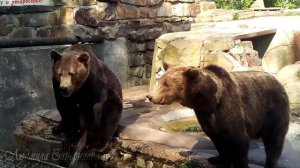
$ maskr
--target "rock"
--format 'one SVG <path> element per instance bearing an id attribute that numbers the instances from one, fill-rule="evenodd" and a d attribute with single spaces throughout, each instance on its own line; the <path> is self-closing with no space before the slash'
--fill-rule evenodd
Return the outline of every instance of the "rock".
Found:
<path id="1" fill-rule="evenodd" d="M 150 90 L 154 87 L 158 79 L 164 72 L 162 67 L 162 63 L 165 62 L 172 66 L 174 65 L 185 66 L 193 66 L 202 68 L 211 64 L 216 64 L 223 67 L 229 71 L 245 71 L 252 67 L 254 67 L 250 70 L 260 69 L 259 70 L 264 70 L 260 67 L 262 63 L 257 51 L 253 50 L 253 45 L 251 41 L 234 40 L 238 35 L 229 33 L 225 33 L 217 30 L 213 31 L 205 31 L 197 31 L 181 32 L 164 34 L 157 39 L 155 44 L 152 65 L 152 71 L 150 85 Z M 172 26 L 168 23 L 164 23 L 167 30 Z"/>
<path id="2" fill-rule="evenodd" d="M 144 62 L 147 64 L 152 64 L 153 52 L 154 51 L 146 51 L 143 55 Z"/>
<path id="3" fill-rule="evenodd" d="M 296 62 L 295 64 L 288 65 L 284 67 L 277 73 L 276 77 L 284 86 L 294 82 L 300 82 L 300 62 Z"/>
<path id="4" fill-rule="evenodd" d="M 154 18 L 155 16 L 155 11 L 147 7 L 140 7 L 139 10 L 139 16 L 142 18 Z"/>
<path id="5" fill-rule="evenodd" d="M 48 15 L 48 21 L 50 25 L 72 25 L 74 24 L 74 20 L 73 9 L 71 8 L 60 8 L 60 9 L 53 12 L 52 12 Z M 47 20 L 47 19 L 44 18 L 44 20 Z"/>
<path id="6" fill-rule="evenodd" d="M 156 5 L 160 4 L 163 0 L 148 0 L 148 5 Z"/>
<path id="7" fill-rule="evenodd" d="M 77 24 L 96 27 L 97 26 L 99 21 L 103 20 L 107 20 L 109 17 L 109 16 L 106 11 L 106 10 L 109 6 L 109 4 L 104 2 L 98 2 L 97 5 L 94 5 L 88 8 L 84 7 L 79 8 L 76 12 L 75 15 L 75 20 Z"/>
<path id="8" fill-rule="evenodd" d="M 200 61 L 199 59 L 200 51 L 201 47 L 202 49 L 202 43 L 197 40 L 193 40 L 177 39 L 178 40 L 171 41 L 161 52 L 157 57 L 172 65 L 191 65 L 195 66 L 199 65 Z"/>
<path id="9" fill-rule="evenodd" d="M 127 35 L 128 39 L 132 40 L 133 41 L 141 43 L 146 41 L 146 37 L 148 39 L 151 39 L 151 35 L 156 36 L 156 32 L 154 30 L 153 34 L 149 34 L 150 31 L 147 29 L 141 29 L 137 30 L 133 30 L 128 32 Z"/>
<path id="10" fill-rule="evenodd" d="M 50 28 L 50 37 L 64 37 L 73 36 L 73 31 L 68 27 L 62 26 L 58 26 L 60 27 L 54 27 Z"/>
<path id="11" fill-rule="evenodd" d="M 288 65 L 283 68 L 276 74 L 276 78 L 283 84 L 287 92 L 289 98 L 290 104 L 290 108 L 292 113 L 298 116 L 300 115 L 300 74 L 300 62 L 297 62 L 297 63 L 290 65 Z"/>
<path id="12" fill-rule="evenodd" d="M 148 64 L 146 64 L 145 67 L 145 76 L 146 78 L 150 78 L 151 76 L 152 65 Z"/>
<path id="13" fill-rule="evenodd" d="M 171 17 L 172 15 L 172 5 L 168 2 L 164 2 L 158 9 L 156 15 L 158 17 Z"/>
<path id="14" fill-rule="evenodd" d="M 48 24 L 48 19 L 44 19 L 47 18 L 48 18 L 49 13 L 42 14 L 38 13 L 40 14 L 28 14 L 23 16 L 23 23 L 25 27 L 40 27 L 44 26 Z"/>
<path id="15" fill-rule="evenodd" d="M 241 41 L 240 44 L 244 49 L 246 54 L 248 54 L 253 51 L 253 45 L 252 41 Z"/>
<path id="16" fill-rule="evenodd" d="M 135 53 L 133 54 L 129 54 L 129 61 L 128 65 L 131 67 L 135 67 L 140 66 L 145 64 L 143 53 Z"/>
<path id="17" fill-rule="evenodd" d="M 196 4 L 192 3 L 194 4 L 189 4 L 189 12 L 191 17 L 196 17 L 199 13 L 200 15 L 201 10 L 201 6 L 198 4 Z"/>
<path id="18" fill-rule="evenodd" d="M 127 82 L 126 80 L 127 84 L 127 87 L 131 87 L 136 86 L 145 85 L 149 83 L 149 79 L 145 78 L 141 78 L 132 76 L 128 76 L 130 77 L 127 77 Z"/>
<path id="19" fill-rule="evenodd" d="M 12 32 L 13 30 L 13 26 L 9 25 L 10 26 L 0 26 L 0 36 L 5 36 Z"/>
<path id="20" fill-rule="evenodd" d="M 54 0 L 55 4 L 56 5 L 61 6 L 65 5 L 69 8 L 74 8 L 78 7 L 79 3 L 79 1 L 78 0 Z M 60 1 L 60 4 L 56 4 L 56 2 L 59 2 Z M 88 4 L 89 3 L 85 4 L 88 5 Z M 90 0 L 92 1 L 94 0 Z"/>
<path id="21" fill-rule="evenodd" d="M 233 55 L 240 55 L 244 53 L 245 51 L 243 47 L 238 45 L 235 46 L 235 47 L 229 50 L 229 52 Z"/>
<path id="22" fill-rule="evenodd" d="M 290 106 L 291 112 L 297 116 L 300 116 L 300 102 L 299 104 L 300 100 L 300 82 L 292 82 L 294 83 L 290 83 L 285 86 L 286 91 L 288 95 L 290 103 Z"/>
<path id="23" fill-rule="evenodd" d="M 201 1 L 200 4 L 200 10 L 201 12 L 209 10 L 216 9 L 217 8 L 215 2 L 207 1 Z"/>
<path id="24" fill-rule="evenodd" d="M 140 157 L 137 157 L 136 164 L 137 167 L 140 168 L 146 168 L 146 163 L 144 159 Z"/>
<path id="25" fill-rule="evenodd" d="M 144 68 L 142 67 L 133 67 L 129 69 L 129 75 L 140 78 L 142 78 L 144 74 Z"/>
<path id="26" fill-rule="evenodd" d="M 204 67 L 213 64 L 218 65 L 229 71 L 232 71 L 234 68 L 241 67 L 237 60 L 236 60 L 230 55 L 226 53 L 219 51 L 213 51 L 215 52 L 211 52 L 207 55 L 206 55 L 204 60 L 203 63 L 200 64 L 200 67 Z"/>
<path id="27" fill-rule="evenodd" d="M 267 51 L 265 55 L 262 59 L 262 66 L 267 72 L 276 73 L 282 68 L 287 65 L 292 64 L 296 61 L 294 57 L 294 55 L 292 47 L 290 45 L 286 46 L 284 45 L 282 45 L 275 48 L 273 48 Z"/>
<path id="28" fill-rule="evenodd" d="M 219 9 L 213 9 L 211 10 L 204 11 L 197 15 L 197 16 L 195 20 L 197 23 L 204 22 L 214 22 L 227 21 L 231 21 L 237 18 L 234 17 L 237 16 L 237 11 L 233 10 Z"/>
<path id="29" fill-rule="evenodd" d="M 139 53 L 140 52 L 146 51 L 146 43 L 136 43 L 136 49 Z"/>
<path id="30" fill-rule="evenodd" d="M 294 41 L 293 39 L 294 43 L 294 51 L 295 57 L 297 61 L 300 60 L 300 30 L 296 30 L 298 31 L 294 31 Z"/>
<path id="31" fill-rule="evenodd" d="M 117 8 L 116 20 L 117 19 L 135 19 L 139 18 L 139 11 L 137 7 L 132 5 L 128 5 L 120 3 L 118 3 Z"/>
<path id="32" fill-rule="evenodd" d="M 85 6 L 94 5 L 95 5 L 97 1 L 95 0 L 78 0 L 79 5 Z"/>
<path id="33" fill-rule="evenodd" d="M 14 39 L 21 38 L 32 38 L 34 35 L 34 29 L 32 28 L 24 28 L 26 27 L 22 28 L 21 27 L 19 28 L 14 29 L 14 31 L 9 34 L 9 38 L 16 38 Z"/>
<path id="34" fill-rule="evenodd" d="M 204 42 L 204 48 L 209 51 L 227 51 L 233 48 L 234 46 L 234 40 L 230 37 L 222 37 L 224 38 L 217 36 L 211 36 L 211 37 L 206 39 Z"/>
<path id="35" fill-rule="evenodd" d="M 18 26 L 19 24 L 19 22 L 17 18 L 10 15 L 0 15 L 0 36 L 5 36 L 12 32 L 14 27 Z"/>
<path id="36" fill-rule="evenodd" d="M 175 168 L 175 166 L 166 164 L 163 164 L 162 168 Z"/>
<path id="37" fill-rule="evenodd" d="M 81 36 L 90 36 L 94 34 L 96 34 L 95 31 L 95 29 L 85 26 L 79 25 L 75 25 L 72 30 L 73 30 L 73 34 L 76 36 L 80 37 Z"/>
<path id="38" fill-rule="evenodd" d="M 146 44 L 146 49 L 149 50 L 154 50 L 155 41 L 153 40 L 149 40 L 151 41 L 147 41 Z"/>
<path id="39" fill-rule="evenodd" d="M 105 39 L 116 39 L 118 37 L 119 27 L 117 26 L 107 26 L 105 27 L 100 30 L 102 34 L 103 34 Z"/>
<path id="40" fill-rule="evenodd" d="M 133 159 L 133 155 L 129 154 L 130 153 L 125 153 L 123 156 L 123 160 L 126 161 L 132 160 Z"/>
<path id="41" fill-rule="evenodd" d="M 137 6 L 150 6 L 157 5 L 163 0 L 119 0 L 123 3 Z"/>
<path id="42" fill-rule="evenodd" d="M 146 161 L 146 168 L 153 168 L 154 166 L 153 162 L 151 161 Z"/>
<path id="43" fill-rule="evenodd" d="M 251 8 L 259 8 L 260 9 L 265 8 L 264 0 L 255 0 L 253 4 L 252 3 Z"/>
<path id="44" fill-rule="evenodd" d="M 190 9 L 188 4 L 186 3 L 179 3 L 172 5 L 172 15 L 175 16 L 181 17 L 184 16 L 190 16 L 190 12 L 189 14 Z"/>
<path id="45" fill-rule="evenodd" d="M 60 26 L 56 27 L 47 27 L 39 29 L 36 34 L 37 37 L 73 37 L 73 30 L 72 30 L 68 27 L 63 26 Z"/>
<path id="46" fill-rule="evenodd" d="M 294 49 L 294 42 L 295 44 L 294 37 L 294 31 L 282 30 L 278 29 L 276 33 L 272 40 L 272 41 L 269 46 L 262 59 L 262 67 L 267 71 L 272 73 L 276 73 L 282 68 L 287 65 L 292 64 L 299 60 L 300 59 L 295 56 Z"/>
<path id="47" fill-rule="evenodd" d="M 103 60 L 106 64 L 118 77 L 121 83 L 122 87 L 123 88 L 127 88 L 127 80 L 129 71 L 128 62 L 129 55 L 126 43 L 127 43 L 127 39 L 118 37 L 116 40 L 103 40 L 103 42 L 98 45 L 97 43 L 98 48 L 94 51 L 101 54 L 101 58 L 99 59 Z"/>
<path id="48" fill-rule="evenodd" d="M 254 50 L 251 51 L 253 52 L 248 53 L 246 56 L 248 64 L 249 67 L 256 66 L 260 66 L 262 65 L 262 61 L 258 54 L 258 52 Z"/>

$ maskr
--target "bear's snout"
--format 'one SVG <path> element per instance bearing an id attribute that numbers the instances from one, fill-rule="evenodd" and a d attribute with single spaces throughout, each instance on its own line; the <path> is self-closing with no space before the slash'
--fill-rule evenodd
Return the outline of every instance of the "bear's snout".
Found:
<path id="1" fill-rule="evenodd" d="M 60 87 L 60 92 L 62 96 L 67 97 L 71 96 L 71 91 L 66 87 Z"/>

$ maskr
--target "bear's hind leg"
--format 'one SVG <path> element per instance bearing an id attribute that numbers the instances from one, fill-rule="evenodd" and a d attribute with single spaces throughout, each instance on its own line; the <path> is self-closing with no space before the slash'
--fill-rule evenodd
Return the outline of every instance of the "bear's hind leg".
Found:
<path id="1" fill-rule="evenodd" d="M 241 138 L 239 139 L 237 138 L 230 142 L 226 143 L 228 145 L 228 149 L 227 153 L 231 163 L 232 163 L 234 168 L 249 168 L 248 165 L 248 154 L 249 144 L 249 140 L 245 138 Z"/>
<path id="2" fill-rule="evenodd" d="M 210 137 L 210 138 L 213 142 L 217 150 L 219 155 L 217 156 L 215 156 L 208 158 L 208 162 L 211 164 L 216 165 L 222 165 L 222 167 L 230 167 L 230 164 L 226 157 L 227 152 L 226 148 L 226 144 L 224 144 L 220 138 L 216 138 Z"/>
<path id="3" fill-rule="evenodd" d="M 277 168 L 278 166 L 278 161 L 281 155 L 284 143 L 285 135 L 288 129 L 288 123 L 287 125 L 277 124 L 271 125 L 267 128 L 266 127 L 263 133 L 262 138 L 264 144 L 266 155 L 266 157 L 265 168 Z"/>
<path id="4" fill-rule="evenodd" d="M 100 120 L 99 124 L 95 129 L 96 140 L 93 142 L 95 142 L 92 146 L 96 148 L 99 153 L 106 153 L 110 150 L 111 146 L 111 141 L 117 129 L 119 123 L 120 117 L 121 119 L 122 105 L 123 105 L 121 101 L 114 101 L 110 99 L 110 100 L 103 104 L 103 106 L 101 118 L 97 119 Z"/>

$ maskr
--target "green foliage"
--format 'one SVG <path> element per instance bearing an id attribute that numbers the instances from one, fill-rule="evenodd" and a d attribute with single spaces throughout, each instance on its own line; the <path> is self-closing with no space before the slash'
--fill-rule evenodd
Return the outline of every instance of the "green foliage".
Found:
<path id="1" fill-rule="evenodd" d="M 290 8 L 299 8 L 300 6 L 300 1 L 298 0 L 264 0 L 266 8 L 267 7 L 275 7 Z"/>
<path id="2" fill-rule="evenodd" d="M 215 0 L 215 2 L 217 6 L 217 8 L 230 9 L 246 9 L 250 7 L 255 0 Z"/>
<path id="3" fill-rule="evenodd" d="M 215 0 L 215 2 L 218 8 L 229 9 L 246 9 L 250 7 L 253 3 L 256 0 Z M 290 8 L 299 8 L 300 6 L 300 0 L 264 0 L 264 3 L 266 7 L 275 7 Z"/>

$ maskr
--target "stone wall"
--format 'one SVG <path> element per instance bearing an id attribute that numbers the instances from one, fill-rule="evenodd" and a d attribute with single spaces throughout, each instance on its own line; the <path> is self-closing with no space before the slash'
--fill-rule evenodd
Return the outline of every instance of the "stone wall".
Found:
<path id="1" fill-rule="evenodd" d="M 253 45 L 251 41 L 243 41 L 237 38 L 239 34 L 237 33 L 226 33 L 215 30 L 216 31 L 202 30 L 197 31 L 193 31 L 177 33 L 171 33 L 163 35 L 156 40 L 155 52 L 154 53 L 152 65 L 152 71 L 150 85 L 150 90 L 154 88 L 158 84 L 158 80 L 165 71 L 163 68 L 163 62 L 164 62 L 171 66 L 192 66 L 202 68 L 208 65 L 213 64 L 221 66 L 229 71 L 244 71 L 244 70 L 260 68 L 262 61 L 258 54 L 258 52 L 253 49 Z"/>
<path id="2" fill-rule="evenodd" d="M 109 52 L 111 45 L 118 45 L 126 48 L 120 49 L 122 53 L 117 50 L 102 54 L 123 54 L 122 57 L 128 57 L 128 62 L 121 65 L 127 67 L 124 73 L 124 67 L 119 70 L 117 67 L 113 67 L 116 71 L 117 75 L 121 80 L 123 87 L 128 87 L 138 85 L 145 84 L 149 81 L 151 68 L 154 40 L 164 33 L 190 30 L 190 26 L 194 19 L 201 11 L 212 7 L 211 3 L 207 2 L 209 6 L 199 0 L 98 0 L 68 0 L 64 1 L 57 0 L 53 1 L 54 6 L 23 6 L 0 7 L 0 40 L 9 39 L 36 38 L 59 37 L 77 37 L 97 35 L 103 36 L 104 40 L 103 47 Z M 109 62 L 115 62 L 115 58 L 111 59 L 107 55 L 106 60 Z M 126 51 L 125 56 L 123 51 Z"/>

